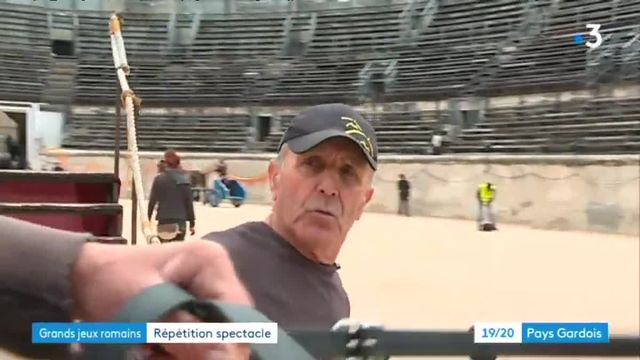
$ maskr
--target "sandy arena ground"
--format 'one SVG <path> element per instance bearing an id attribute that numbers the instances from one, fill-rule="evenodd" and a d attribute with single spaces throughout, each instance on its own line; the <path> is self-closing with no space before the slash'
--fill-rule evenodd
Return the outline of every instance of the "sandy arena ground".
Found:
<path id="1" fill-rule="evenodd" d="M 389 328 L 409 328 L 465 330 L 478 321 L 598 321 L 609 322 L 611 333 L 640 333 L 640 240 L 633 237 L 589 233 L 535 230 L 524 226 L 501 225 L 498 232 L 484 233 L 475 230 L 475 223 L 469 221 L 416 217 L 408 218 L 385 214 L 366 213 L 351 231 L 339 259 L 340 273 L 351 300 L 353 319 L 380 323 Z M 265 219 L 269 212 L 268 206 L 245 205 L 238 209 L 226 204 L 219 208 L 197 205 L 196 237 L 248 221 Z M 128 221 L 123 234 L 131 234 Z M 130 211 L 130 202 L 123 201 L 126 211 Z"/>
<path id="2" fill-rule="evenodd" d="M 610 322 L 610 332 L 638 334 L 640 330 L 640 242 L 637 238 L 593 233 L 534 230 L 523 226 L 500 225 L 499 232 L 483 233 L 475 231 L 475 223 L 468 221 L 417 217 L 407 218 L 385 214 L 367 213 L 353 228 L 339 258 L 341 276 L 351 299 L 353 318 L 382 324 L 389 328 L 409 328 L 466 330 L 475 322 L 488 321 L 595 321 Z M 267 206 L 245 205 L 238 209 L 226 204 L 218 209 L 197 204 L 197 236 L 236 225 L 246 221 L 264 219 L 270 210 Z M 124 225 L 124 236 L 130 238 L 131 223 L 127 220 Z M 126 218 L 130 220 L 131 202 L 124 200 Z"/>

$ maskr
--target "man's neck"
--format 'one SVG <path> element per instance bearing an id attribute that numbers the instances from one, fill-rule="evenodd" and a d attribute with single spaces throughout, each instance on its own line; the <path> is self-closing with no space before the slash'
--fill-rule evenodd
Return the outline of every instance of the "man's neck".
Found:
<path id="1" fill-rule="evenodd" d="M 279 236 L 293 247 L 297 251 L 303 256 L 311 262 L 323 265 L 330 266 L 334 266 L 336 262 L 328 262 L 319 260 L 312 252 L 309 252 L 297 245 L 296 241 L 286 234 L 286 232 L 282 230 L 277 221 L 271 213 L 265 220 L 264 222 L 274 230 Z"/>

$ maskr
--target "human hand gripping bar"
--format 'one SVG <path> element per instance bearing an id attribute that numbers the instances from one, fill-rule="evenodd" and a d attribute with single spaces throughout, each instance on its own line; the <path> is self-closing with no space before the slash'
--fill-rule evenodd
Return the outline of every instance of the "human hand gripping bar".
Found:
<path id="1" fill-rule="evenodd" d="M 187 311 L 205 322 L 258 322 L 267 323 L 273 321 L 251 307 L 219 302 L 211 300 L 198 300 L 184 290 L 172 284 L 166 283 L 149 287 L 139 295 L 127 303 L 122 311 L 111 320 L 115 322 L 135 322 L 139 323 L 156 322 L 164 318 L 171 313 L 178 310 Z M 278 329 L 278 344 L 251 344 L 251 349 L 259 360 L 313 360 L 314 358 L 282 329 Z M 87 344 L 84 350 L 83 359 L 90 360 L 125 360 L 130 346 L 125 344 Z"/>

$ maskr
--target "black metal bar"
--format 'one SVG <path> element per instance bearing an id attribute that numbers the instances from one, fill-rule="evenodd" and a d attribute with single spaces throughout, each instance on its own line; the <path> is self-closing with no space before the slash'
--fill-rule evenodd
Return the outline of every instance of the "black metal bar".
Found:
<path id="1" fill-rule="evenodd" d="M 49 203 L 0 203 L 0 213 L 11 213 L 15 214 L 19 213 L 23 214 L 34 213 L 53 213 L 76 214 L 87 215 L 110 214 L 118 214 L 123 210 L 120 204 L 106 204 L 102 203 L 94 204 L 71 204 Z"/>
<path id="2" fill-rule="evenodd" d="M 132 179 L 132 200 L 133 205 L 132 212 L 132 221 L 134 225 L 131 227 L 136 231 L 132 235 L 132 244 L 135 245 L 137 244 L 137 217 L 138 211 L 137 207 L 138 203 L 138 196 L 136 191 L 135 180 L 135 176 Z M 136 101 L 132 98 L 134 117 L 135 120 L 139 120 L 139 116 L 140 106 L 136 105 Z M 135 129 L 137 135 L 137 122 L 134 122 Z M 129 154 L 130 159 L 132 156 L 132 154 Z M 142 195 L 144 199 L 144 194 L 142 194 Z"/>
<path id="3" fill-rule="evenodd" d="M 137 196 L 135 188 L 135 186 L 132 181 L 132 187 L 131 185 L 132 191 L 132 209 L 131 226 L 132 232 L 131 237 L 132 245 L 136 245 L 137 243 Z"/>
<path id="4" fill-rule="evenodd" d="M 121 107 L 119 85 L 117 85 L 116 88 L 115 119 L 115 130 L 114 153 L 114 174 L 116 181 L 112 186 L 112 202 L 119 203 L 119 192 L 122 190 L 118 188 L 122 182 L 119 181 L 120 155 L 121 119 Z M 121 232 L 122 227 L 121 224 L 123 220 L 115 217 L 111 225 L 112 229 L 111 228 L 112 235 L 122 235 Z"/>
<path id="5" fill-rule="evenodd" d="M 121 130 L 121 102 L 120 91 L 118 90 L 116 95 L 115 116 L 115 142 L 114 157 L 115 155 L 114 162 L 114 173 L 116 177 L 119 177 L 120 144 Z"/>
<path id="6" fill-rule="evenodd" d="M 376 344 L 368 348 L 362 348 L 356 353 L 348 352 L 347 343 L 351 338 L 347 333 L 339 331 L 335 332 L 316 330 L 294 330 L 288 332 L 297 342 L 317 357 L 377 355 L 398 356 L 470 356 L 474 358 L 493 358 L 501 356 L 537 356 L 630 357 L 640 355 L 640 337 L 635 336 L 611 336 L 609 343 L 591 344 L 474 344 L 473 333 L 467 332 L 423 331 L 388 331 L 373 329 L 361 329 L 359 335 L 359 339 L 374 339 Z"/>

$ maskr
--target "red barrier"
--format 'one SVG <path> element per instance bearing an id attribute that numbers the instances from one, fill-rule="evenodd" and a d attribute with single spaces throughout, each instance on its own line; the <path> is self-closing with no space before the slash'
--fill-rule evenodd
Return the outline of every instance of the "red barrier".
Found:
<path id="1" fill-rule="evenodd" d="M 121 227 L 122 219 L 122 214 L 89 214 L 67 213 L 53 213 L 43 212 L 40 213 L 6 214 L 10 217 L 23 220 L 42 225 L 58 229 L 77 232 L 90 233 L 96 236 L 116 236 L 121 234 L 121 229 L 116 229 Z"/>

